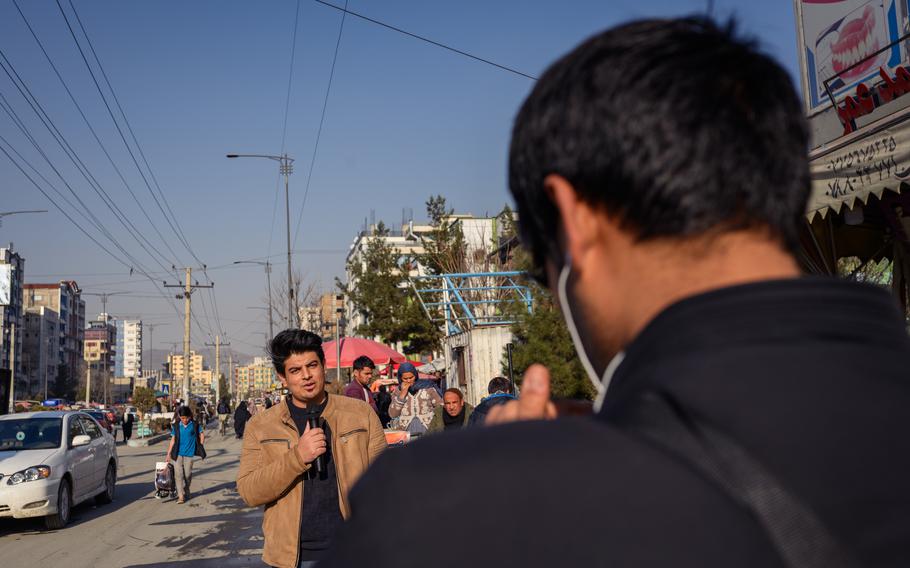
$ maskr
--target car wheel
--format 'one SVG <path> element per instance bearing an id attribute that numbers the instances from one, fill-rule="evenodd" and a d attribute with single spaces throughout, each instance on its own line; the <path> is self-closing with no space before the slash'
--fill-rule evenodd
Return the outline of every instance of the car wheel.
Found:
<path id="1" fill-rule="evenodd" d="M 114 498 L 116 482 L 116 470 L 113 464 L 111 462 L 108 466 L 105 478 L 104 491 L 96 497 L 96 502 L 99 504 L 106 504 L 112 502 Z"/>
<path id="2" fill-rule="evenodd" d="M 57 513 L 45 517 L 45 524 L 48 529 L 52 530 L 56 530 L 64 528 L 70 520 L 72 505 L 72 498 L 68 481 L 63 479 L 58 490 L 57 509 Z"/>

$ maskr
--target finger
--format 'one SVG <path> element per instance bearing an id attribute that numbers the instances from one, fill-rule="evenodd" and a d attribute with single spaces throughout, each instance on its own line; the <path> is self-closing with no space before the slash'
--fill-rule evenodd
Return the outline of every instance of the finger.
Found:
<path id="1" fill-rule="evenodd" d="M 518 401 L 511 401 L 506 403 L 498 405 L 492 408 L 488 414 L 486 420 L 484 421 L 484 425 L 492 425 L 513 422 L 519 420 Z"/>
<path id="2" fill-rule="evenodd" d="M 550 374 L 547 368 L 539 364 L 534 364 L 527 369 L 523 377 L 521 394 L 518 400 L 518 419 L 540 419 L 547 418 L 551 411 L 555 417 L 555 409 L 550 401 Z"/>
<path id="3" fill-rule="evenodd" d="M 310 431 L 310 426 L 309 422 L 307 422 L 305 427 L 304 434 L 305 434 Z"/>

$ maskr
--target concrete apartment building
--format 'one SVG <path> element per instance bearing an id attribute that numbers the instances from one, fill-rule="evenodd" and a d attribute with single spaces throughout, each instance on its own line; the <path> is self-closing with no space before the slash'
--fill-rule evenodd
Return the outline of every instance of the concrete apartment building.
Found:
<path id="1" fill-rule="evenodd" d="M 172 353 L 168 355 L 168 367 L 171 375 L 180 385 L 186 376 L 184 362 L 184 358 L 182 353 Z M 189 375 L 191 382 L 197 377 L 201 377 L 204 369 L 204 363 L 203 356 L 192 350 L 190 352 L 190 364 Z"/>
<path id="2" fill-rule="evenodd" d="M 15 252 L 11 245 L 6 248 L 0 248 L 0 384 L 9 385 L 9 375 L 14 372 L 15 378 L 15 392 L 22 392 L 27 381 L 22 372 L 22 352 L 24 324 L 24 314 L 22 292 L 24 280 L 25 259 Z M 5 408 L 7 401 L 0 401 Z M 16 369 L 11 369 L 14 363 Z"/>
<path id="3" fill-rule="evenodd" d="M 59 362 L 59 318 L 56 312 L 44 306 L 25 308 L 25 322 L 23 338 L 23 346 L 22 365 L 27 384 L 22 392 L 34 397 L 39 394 L 43 397 L 53 389 L 57 377 Z"/>
<path id="4" fill-rule="evenodd" d="M 94 377 L 100 377 L 100 373 L 104 373 L 108 376 L 114 376 L 114 350 L 116 346 L 116 337 L 117 329 L 115 325 L 106 314 L 100 314 L 98 320 L 89 322 L 89 327 L 85 330 L 84 351 L 84 359 L 90 368 Z"/>
<path id="5" fill-rule="evenodd" d="M 63 365 L 73 380 L 77 381 L 84 373 L 85 309 L 85 303 L 81 296 L 81 290 L 75 281 L 62 281 L 55 283 L 26 283 L 23 289 L 23 304 L 26 309 L 43 307 L 58 313 L 57 356 L 58 365 Z"/>
<path id="6" fill-rule="evenodd" d="M 142 320 L 116 320 L 116 327 L 115 372 L 116 377 L 140 378 L 142 374 Z"/>
<path id="7" fill-rule="evenodd" d="M 272 390 L 278 386 L 278 381 L 274 372 L 274 368 L 269 358 L 265 357 L 256 357 L 250 365 L 238 366 L 234 368 L 234 383 L 238 396 L 242 399 L 251 396 L 260 396 L 261 394 Z"/>

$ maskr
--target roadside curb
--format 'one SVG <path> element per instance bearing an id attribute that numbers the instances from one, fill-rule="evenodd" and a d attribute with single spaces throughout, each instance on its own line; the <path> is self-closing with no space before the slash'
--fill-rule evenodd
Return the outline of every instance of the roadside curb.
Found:
<path id="1" fill-rule="evenodd" d="M 135 439 L 130 439 L 127 445 L 130 447 L 144 447 L 152 445 L 169 438 L 169 434 L 165 433 L 145 438 Z"/>

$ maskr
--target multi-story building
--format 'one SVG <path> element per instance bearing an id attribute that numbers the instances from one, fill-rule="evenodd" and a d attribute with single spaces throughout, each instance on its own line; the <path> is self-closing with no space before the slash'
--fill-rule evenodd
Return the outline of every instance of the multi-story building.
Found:
<path id="1" fill-rule="evenodd" d="M 163 371 L 159 370 L 143 369 L 141 375 L 141 379 L 135 382 L 136 385 L 154 389 L 160 390 L 163 383 Z"/>
<path id="2" fill-rule="evenodd" d="M 114 376 L 114 354 L 116 346 L 116 338 L 117 330 L 116 326 L 106 314 L 100 314 L 98 320 L 89 322 L 89 327 L 85 330 L 84 351 L 84 359 L 93 373 L 103 373 L 108 376 Z"/>
<path id="3" fill-rule="evenodd" d="M 186 376 L 183 353 L 172 353 L 168 355 L 168 363 L 171 376 L 180 384 Z M 190 351 L 190 363 L 189 376 L 192 382 L 196 377 L 200 377 L 204 368 L 204 363 L 203 356 L 194 351 Z"/>
<path id="4" fill-rule="evenodd" d="M 115 357 L 115 377 L 141 378 L 142 366 L 142 320 L 116 320 L 117 329 Z"/>
<path id="5" fill-rule="evenodd" d="M 23 300 L 25 308 L 45 307 L 56 312 L 59 318 L 58 333 L 58 364 L 64 366 L 64 370 L 73 380 L 77 380 L 83 374 L 85 329 L 85 303 L 81 296 L 81 291 L 75 281 L 63 281 L 56 283 L 29 283 L 24 285 Z"/>
<path id="6" fill-rule="evenodd" d="M 9 384 L 9 373 L 13 372 L 16 378 L 15 391 L 20 392 L 25 387 L 26 379 L 22 373 L 22 340 L 24 321 L 24 314 L 22 298 L 22 290 L 24 275 L 25 259 L 12 250 L 12 245 L 7 248 L 0 248 L 0 380 L 5 384 Z M 0 401 L 0 404 L 5 405 L 7 401 Z M 16 369 L 11 369 L 14 364 Z"/>
<path id="7" fill-rule="evenodd" d="M 320 296 L 319 312 L 321 325 L 319 332 L 324 341 L 331 341 L 335 339 L 338 325 L 344 325 L 345 308 L 344 295 L 335 293 L 325 293 Z"/>
<path id="8" fill-rule="evenodd" d="M 23 373 L 26 378 L 27 384 L 23 392 L 31 395 L 44 394 L 53 389 L 58 372 L 59 340 L 59 318 L 56 312 L 48 308 L 42 306 L 26 308 L 23 339 L 22 360 Z"/>
<path id="9" fill-rule="evenodd" d="M 266 357 L 256 357 L 250 365 L 238 366 L 234 368 L 234 382 L 237 394 L 241 398 L 245 398 L 249 396 L 259 396 L 263 393 L 271 391 L 278 388 L 278 382 L 270 359 Z"/>

